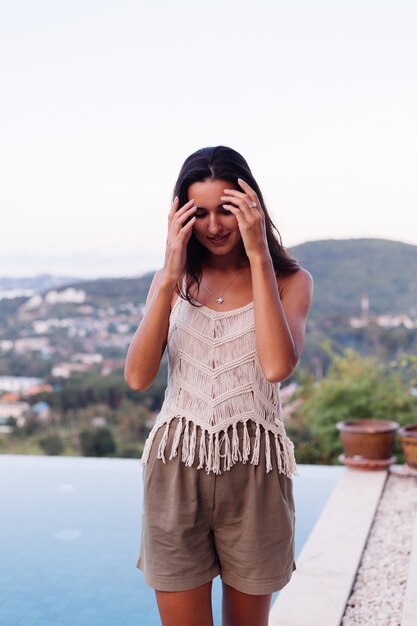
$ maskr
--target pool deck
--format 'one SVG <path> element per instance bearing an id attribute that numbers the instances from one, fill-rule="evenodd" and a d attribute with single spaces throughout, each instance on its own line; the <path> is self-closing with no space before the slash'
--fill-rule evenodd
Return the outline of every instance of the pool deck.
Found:
<path id="1" fill-rule="evenodd" d="M 406 591 L 405 596 L 403 611 L 401 626 L 417 626 L 417 592 L 416 594 L 417 586 L 417 515 L 414 524 L 411 556 L 410 561 L 410 565 Z"/>
<path id="2" fill-rule="evenodd" d="M 269 626 L 340 626 L 378 505 L 388 474 L 387 470 L 369 472 L 352 469 L 346 469 L 339 480 L 301 552 L 297 561 L 297 568 L 290 583 L 281 591 L 270 612 Z M 417 517 L 415 518 L 413 542 L 407 586 L 404 602 L 401 626 L 417 626 L 417 597 L 415 591 L 417 587 Z"/>

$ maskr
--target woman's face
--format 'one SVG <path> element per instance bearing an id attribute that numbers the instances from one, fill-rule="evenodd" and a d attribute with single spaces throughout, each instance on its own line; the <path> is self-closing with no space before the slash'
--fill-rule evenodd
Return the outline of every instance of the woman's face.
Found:
<path id="1" fill-rule="evenodd" d="M 242 248 L 242 240 L 235 215 L 223 208 L 221 198 L 224 194 L 224 189 L 235 188 L 229 181 L 214 179 L 207 179 L 203 181 L 191 184 L 188 190 L 188 199 L 194 199 L 197 209 L 195 213 L 196 219 L 193 228 L 193 234 L 198 241 L 214 255 L 224 255 Z"/>

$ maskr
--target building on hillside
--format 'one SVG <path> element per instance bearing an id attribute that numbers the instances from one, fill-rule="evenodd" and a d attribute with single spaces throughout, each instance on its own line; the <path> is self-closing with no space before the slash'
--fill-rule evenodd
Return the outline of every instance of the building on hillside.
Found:
<path id="1" fill-rule="evenodd" d="M 90 422 L 92 427 L 97 428 L 105 427 L 107 424 L 107 418 L 102 416 L 96 416 L 92 418 L 91 417 L 91 422 Z"/>
<path id="2" fill-rule="evenodd" d="M 24 401 L 16 401 L 6 400 L 0 399 L 0 419 L 4 421 L 11 417 L 17 420 L 22 417 L 30 410 L 30 404 Z"/>
<path id="3" fill-rule="evenodd" d="M 0 376 L 0 391 L 15 393 L 20 394 L 24 394 L 32 388 L 44 384 L 44 380 L 40 378 L 31 377 L 15 376 Z"/>
<path id="4" fill-rule="evenodd" d="M 33 418 L 35 422 L 43 424 L 49 421 L 51 414 L 51 406 L 46 402 L 42 401 L 33 405 L 30 409 L 30 413 Z"/>
<path id="5" fill-rule="evenodd" d="M 43 299 L 42 295 L 38 294 L 34 294 L 33 296 L 29 298 L 30 299 L 23 303 L 19 309 L 21 311 L 27 311 L 39 308 L 43 303 Z"/>
<path id="6" fill-rule="evenodd" d="M 60 291 L 52 290 L 46 293 L 44 297 L 46 304 L 70 303 L 81 304 L 85 302 L 86 298 L 86 291 L 79 289 L 75 289 L 70 287 Z"/>
<path id="7" fill-rule="evenodd" d="M 53 366 L 51 373 L 53 377 L 58 378 L 68 378 L 74 373 L 83 373 L 88 371 L 92 368 L 91 364 L 65 362 Z"/>
<path id="8" fill-rule="evenodd" d="M 417 329 L 417 321 L 412 319 L 409 315 L 397 315 L 385 314 L 387 315 L 371 316 L 369 318 L 357 317 L 351 317 L 349 321 L 351 328 L 361 328 L 369 326 L 370 324 L 374 324 L 379 327 L 389 329 L 394 328 L 398 328 L 402 326 L 407 329 Z"/>
<path id="9" fill-rule="evenodd" d="M 52 393 L 53 391 L 53 386 L 49 384 L 42 384 L 40 385 L 36 385 L 27 390 L 24 394 L 25 397 L 27 397 L 40 394 L 41 393 Z"/>
<path id="10" fill-rule="evenodd" d="M 11 402 L 15 402 L 20 400 L 20 398 L 19 394 L 13 393 L 8 392 L 1 395 L 0 396 L 0 400 L 5 402 L 7 401 Z"/>
<path id="11" fill-rule="evenodd" d="M 50 348 L 49 341 L 48 337 L 23 337 L 15 340 L 14 345 L 14 349 L 16 353 L 23 354 L 29 352 L 47 352 Z"/>
<path id="12" fill-rule="evenodd" d="M 86 291 L 69 287 L 60 291 L 54 290 L 48 291 L 45 295 L 35 294 L 19 307 L 22 311 L 40 308 L 43 304 L 52 305 L 63 303 L 65 304 L 69 303 L 80 304 L 84 303 L 86 299 Z"/>
<path id="13" fill-rule="evenodd" d="M 408 329 L 413 329 L 417 328 L 417 322 L 413 320 L 407 315 L 380 315 L 375 318 L 376 324 L 381 327 L 388 328 L 397 328 L 403 326 Z"/>
<path id="14" fill-rule="evenodd" d="M 368 294 L 364 293 L 361 298 L 361 313 L 362 319 L 368 319 L 369 313 L 369 306 L 370 306 Z"/>
<path id="15" fill-rule="evenodd" d="M 99 353 L 76 353 L 71 356 L 71 362 L 77 363 L 82 363 L 88 365 L 93 365 L 102 363 L 104 359 L 103 355 Z"/>
<path id="16" fill-rule="evenodd" d="M 7 434 L 11 433 L 13 430 L 13 425 L 7 423 L 10 418 L 14 419 L 16 424 L 19 428 L 25 425 L 26 421 L 26 416 L 30 408 L 29 403 L 22 401 L 4 400 L 4 395 L 0 402 L 0 433 Z"/>
<path id="17" fill-rule="evenodd" d="M 125 364 L 125 359 L 119 358 L 121 359 L 108 359 L 104 360 L 102 366 L 101 371 L 101 375 L 103 376 L 107 376 L 113 372 L 114 371 L 119 369 L 123 369 Z"/>

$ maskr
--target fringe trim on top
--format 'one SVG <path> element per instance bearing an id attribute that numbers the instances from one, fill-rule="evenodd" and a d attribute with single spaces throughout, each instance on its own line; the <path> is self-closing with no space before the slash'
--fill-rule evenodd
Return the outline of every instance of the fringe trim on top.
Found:
<path id="1" fill-rule="evenodd" d="M 229 470 L 237 462 L 259 465 L 262 432 L 260 423 L 256 423 L 256 428 L 253 446 L 251 450 L 251 438 L 248 431 L 247 424 L 248 420 L 243 421 L 242 450 L 240 444 L 236 422 L 219 432 L 211 433 L 191 420 L 179 417 L 172 443 L 168 460 L 172 459 L 180 453 L 182 462 L 189 467 L 193 465 L 197 452 L 198 456 L 198 464 L 197 469 L 205 469 L 208 475 L 211 472 L 218 475 Z M 266 428 L 262 427 L 265 440 L 265 450 L 266 472 L 270 472 L 273 468 L 271 456 L 272 452 L 270 437 L 274 437 L 278 471 L 284 474 L 290 478 L 297 473 L 293 442 L 284 434 L 275 434 Z M 164 428 L 164 432 L 158 446 L 157 457 L 165 463 L 165 458 L 170 426 L 174 418 L 170 418 L 166 423 L 154 427 L 146 442 L 141 462 L 146 465 L 156 433 L 160 428 Z M 199 429 L 200 441 L 197 451 L 197 429 Z M 181 449 L 180 448 L 181 435 L 183 435 Z M 208 436 L 208 445 L 205 443 Z"/>

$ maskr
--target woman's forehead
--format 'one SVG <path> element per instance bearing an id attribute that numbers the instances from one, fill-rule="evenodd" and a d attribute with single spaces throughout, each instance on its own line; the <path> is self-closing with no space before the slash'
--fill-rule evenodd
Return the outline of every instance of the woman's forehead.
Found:
<path id="1" fill-rule="evenodd" d="M 235 188 L 235 186 L 229 181 L 222 179 L 218 179 L 210 178 L 203 181 L 199 181 L 191 184 L 188 189 L 188 195 L 189 199 L 193 198 L 197 199 L 197 197 L 211 199 L 209 198 L 219 197 L 224 194 L 224 189 L 231 188 Z"/>

